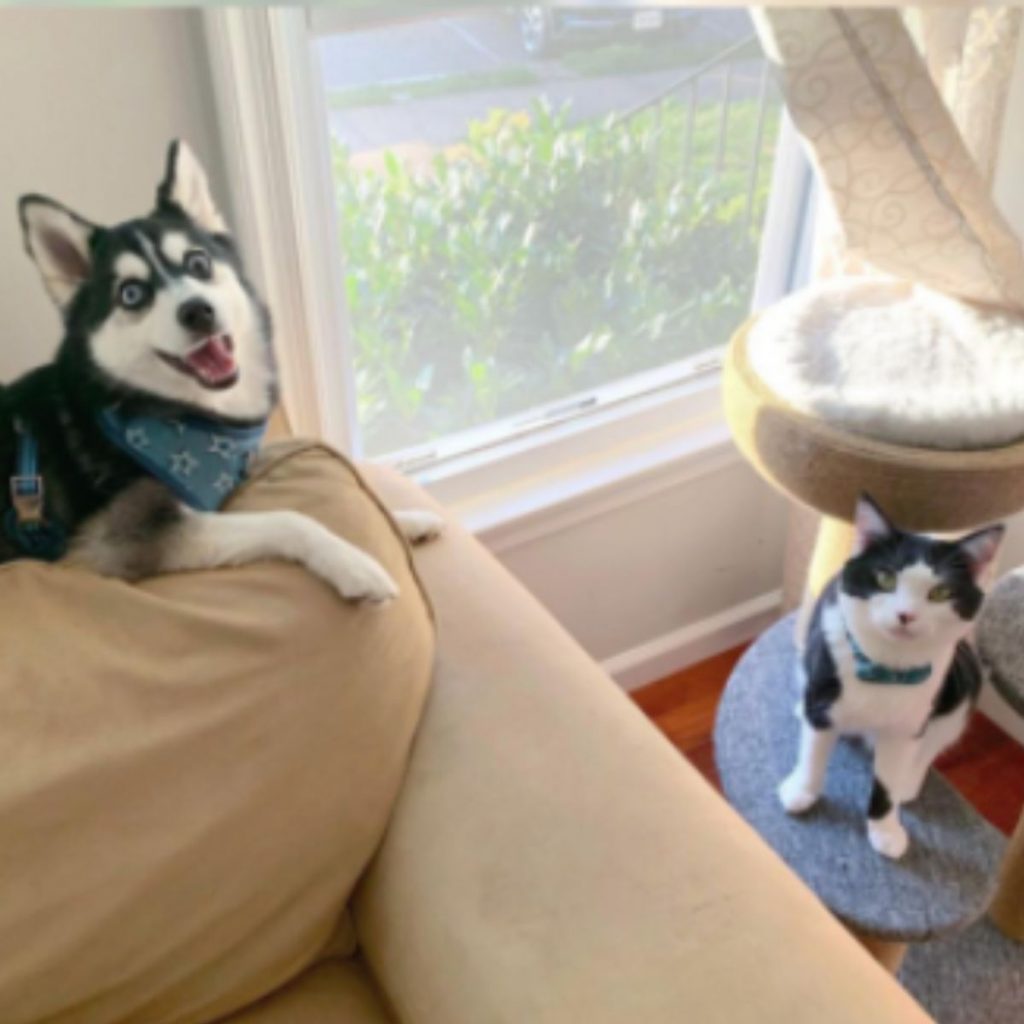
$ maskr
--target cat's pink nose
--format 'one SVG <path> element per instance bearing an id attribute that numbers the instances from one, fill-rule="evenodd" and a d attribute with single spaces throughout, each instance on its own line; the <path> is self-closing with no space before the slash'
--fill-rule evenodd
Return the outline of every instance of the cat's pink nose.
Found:
<path id="1" fill-rule="evenodd" d="M 898 612 L 898 617 L 900 624 L 905 626 L 914 622 L 917 616 L 913 613 L 904 611 Z"/>

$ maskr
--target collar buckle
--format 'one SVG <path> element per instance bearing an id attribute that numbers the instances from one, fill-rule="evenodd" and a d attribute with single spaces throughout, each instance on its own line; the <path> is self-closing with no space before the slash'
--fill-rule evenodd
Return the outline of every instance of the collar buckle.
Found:
<path id="1" fill-rule="evenodd" d="M 44 518 L 44 488 L 42 476 L 36 475 L 15 475 L 10 478 L 10 499 L 19 523 L 23 525 L 43 523 Z"/>

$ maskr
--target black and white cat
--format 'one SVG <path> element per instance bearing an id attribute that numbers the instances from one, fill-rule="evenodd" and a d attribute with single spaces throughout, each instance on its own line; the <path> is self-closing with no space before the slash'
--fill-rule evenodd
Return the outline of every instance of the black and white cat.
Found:
<path id="1" fill-rule="evenodd" d="M 935 758 L 961 736 L 981 687 L 981 671 L 976 655 L 965 638 L 984 600 L 983 588 L 1004 532 L 1002 525 L 987 527 L 955 541 L 939 540 L 897 529 L 866 495 L 858 501 L 855 518 L 856 539 L 853 554 L 819 598 L 810 624 L 800 671 L 803 690 L 797 713 L 802 725 L 797 765 L 779 787 L 780 801 L 793 815 L 808 810 L 821 795 L 830 754 L 839 735 L 858 735 L 870 740 L 874 749 L 874 781 L 867 814 L 868 837 L 875 851 L 897 859 L 907 850 L 908 837 L 899 817 L 899 806 L 915 799 Z"/>

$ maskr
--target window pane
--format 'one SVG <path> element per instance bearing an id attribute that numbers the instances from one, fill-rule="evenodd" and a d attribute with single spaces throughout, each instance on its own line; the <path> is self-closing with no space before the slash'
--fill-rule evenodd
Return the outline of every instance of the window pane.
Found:
<path id="1" fill-rule="evenodd" d="M 329 107 L 340 238 L 346 266 L 345 290 L 354 339 L 359 416 L 368 455 L 384 454 L 539 407 L 722 344 L 749 310 L 780 110 L 746 12 L 736 10 L 573 8 L 555 4 L 510 10 L 470 11 L 329 34 L 317 41 Z"/>

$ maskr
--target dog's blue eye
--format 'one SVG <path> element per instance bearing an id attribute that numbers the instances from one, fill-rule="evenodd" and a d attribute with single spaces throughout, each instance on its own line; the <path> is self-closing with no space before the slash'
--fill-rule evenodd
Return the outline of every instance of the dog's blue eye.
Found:
<path id="1" fill-rule="evenodd" d="M 121 284 L 118 294 L 118 300 L 121 306 L 128 310 L 134 310 L 140 308 L 148 302 L 150 295 L 149 285 L 137 280 L 128 280 Z"/>
<path id="2" fill-rule="evenodd" d="M 212 275 L 212 266 L 209 256 L 199 249 L 187 252 L 184 259 L 184 269 L 189 275 L 202 280 L 208 280 Z"/>

